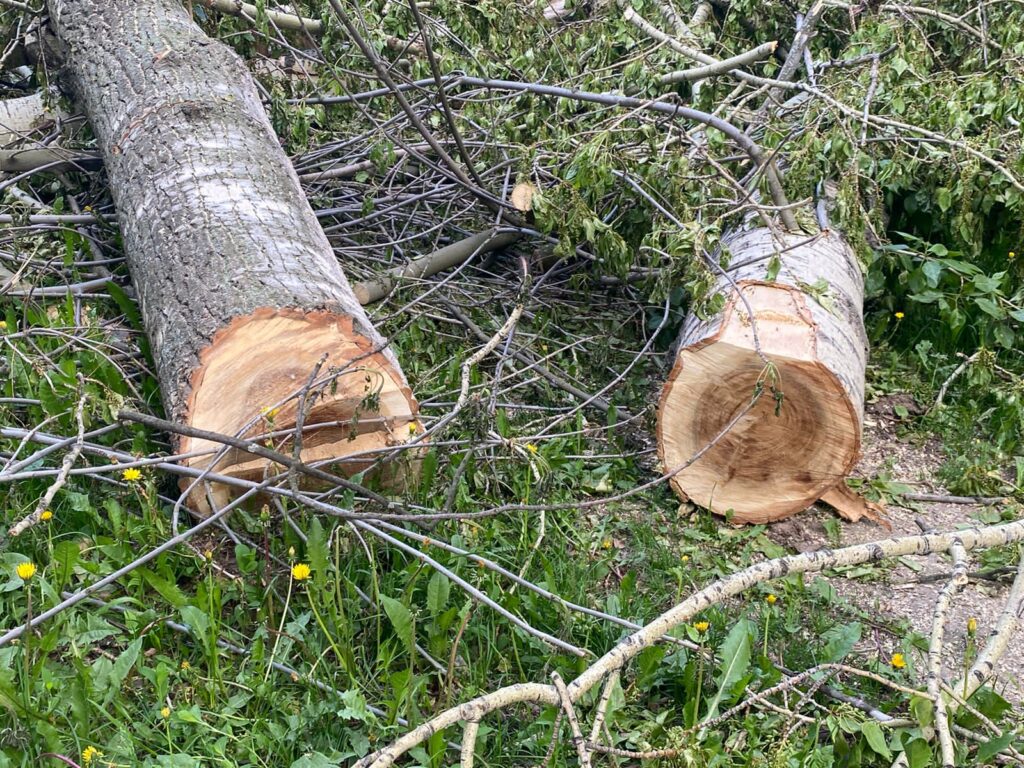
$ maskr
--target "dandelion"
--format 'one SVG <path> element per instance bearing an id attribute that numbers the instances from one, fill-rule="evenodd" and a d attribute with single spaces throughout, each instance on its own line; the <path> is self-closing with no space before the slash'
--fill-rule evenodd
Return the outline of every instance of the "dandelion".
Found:
<path id="1" fill-rule="evenodd" d="M 208 549 L 203 552 L 203 558 L 208 562 L 212 562 L 213 558 L 213 554 L 212 550 Z"/>
<path id="2" fill-rule="evenodd" d="M 81 758 L 84 765 L 89 765 L 96 758 L 102 756 L 102 754 L 95 746 L 89 745 L 83 750 Z"/>
<path id="3" fill-rule="evenodd" d="M 768 594 L 764 600 L 770 605 L 774 605 L 777 601 L 778 597 L 774 594 Z"/>
<path id="4" fill-rule="evenodd" d="M 896 312 L 894 316 L 895 316 L 896 320 L 900 320 L 904 319 L 905 315 L 903 311 L 899 311 L 897 312 Z"/>
<path id="5" fill-rule="evenodd" d="M 20 563 L 16 567 L 16 574 L 24 581 L 28 581 L 34 576 L 37 570 L 35 564 L 29 561 Z"/>
<path id="6" fill-rule="evenodd" d="M 180 669 L 183 671 L 186 671 L 190 670 L 191 666 L 189 661 L 187 660 L 183 660 L 180 665 Z"/>
<path id="7" fill-rule="evenodd" d="M 967 622 L 967 630 L 968 634 L 973 635 L 977 632 L 977 621 L 975 617 L 970 617 Z"/>
<path id="8" fill-rule="evenodd" d="M 685 554 L 681 556 L 681 562 L 685 563 L 690 561 L 690 556 Z"/>
<path id="9" fill-rule="evenodd" d="M 906 666 L 906 662 L 902 653 L 894 653 L 890 660 L 890 665 L 896 669 L 904 669 Z"/>
<path id="10" fill-rule="evenodd" d="M 709 621 L 701 621 L 693 623 L 693 627 L 698 633 L 703 633 L 707 632 L 710 626 Z"/>
<path id="11" fill-rule="evenodd" d="M 122 471 L 122 479 L 127 482 L 136 482 L 141 479 L 142 475 L 141 471 L 137 468 L 129 468 Z"/>
<path id="12" fill-rule="evenodd" d="M 1009 251 L 1008 254 L 1008 258 L 1011 260 L 1015 259 L 1016 255 L 1014 251 Z"/>
<path id="13" fill-rule="evenodd" d="M 50 521 L 53 517 L 53 513 L 50 509 L 45 509 L 40 515 L 40 521 Z"/>
<path id="14" fill-rule="evenodd" d="M 0 331 L 6 331 L 7 327 L 7 322 L 5 321 L 0 321 Z"/>
<path id="15" fill-rule="evenodd" d="M 410 422 L 408 426 L 408 430 L 410 435 L 415 435 L 418 430 L 418 425 L 414 422 Z"/>
<path id="16" fill-rule="evenodd" d="M 527 443 L 525 447 L 527 451 L 533 454 L 537 454 L 539 448 L 535 444 L 531 443 Z"/>
<path id="17" fill-rule="evenodd" d="M 165 720 L 169 719 L 171 714 L 171 710 L 168 706 L 164 706 L 160 711 L 161 717 Z"/>
<path id="18" fill-rule="evenodd" d="M 265 419 L 269 420 L 273 420 L 277 415 L 280 412 L 280 408 L 272 408 L 268 406 L 261 409 L 261 414 Z"/>
<path id="19" fill-rule="evenodd" d="M 613 546 L 613 540 L 609 537 L 605 537 L 602 541 L 601 545 L 604 550 L 610 550 Z"/>
<path id="20" fill-rule="evenodd" d="M 293 566 L 291 570 L 292 577 L 297 581 L 303 581 L 308 579 L 312 573 L 309 565 L 302 563 L 298 563 Z"/>

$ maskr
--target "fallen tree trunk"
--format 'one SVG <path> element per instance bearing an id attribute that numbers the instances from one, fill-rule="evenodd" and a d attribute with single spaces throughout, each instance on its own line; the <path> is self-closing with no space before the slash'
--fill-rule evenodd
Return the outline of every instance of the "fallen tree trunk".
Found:
<path id="1" fill-rule="evenodd" d="M 303 461 L 336 460 L 338 472 L 363 471 L 381 450 L 408 441 L 416 421 L 416 405 L 397 360 L 355 298 L 267 118 L 254 83 L 239 56 L 206 36 L 177 0 L 49 0 L 52 23 L 66 54 L 65 81 L 89 118 L 101 148 L 123 235 L 126 255 L 152 349 L 166 413 L 171 420 L 212 432 L 242 436 L 267 430 L 261 412 L 277 430 L 291 430 L 300 421 L 311 427 L 301 443 Z M 221 474 L 261 479 L 268 462 L 232 449 L 214 467 Z M 175 448 L 183 454 L 220 448 L 207 440 L 175 437 Z M 322 360 L 327 385 L 307 386 Z M 207 456 L 184 459 L 192 466 L 208 466 Z M 406 464 L 392 461 L 389 472 L 401 473 Z"/>
<path id="2" fill-rule="evenodd" d="M 681 332 L 675 365 L 663 390 L 658 413 L 658 449 L 666 473 L 681 467 L 710 442 L 715 442 L 699 459 L 670 478 L 678 495 L 738 522 L 759 523 L 781 519 L 802 510 L 843 481 L 858 459 L 861 437 L 867 340 L 862 320 L 863 280 L 853 249 L 837 234 L 828 232 L 812 238 L 802 234 L 781 234 L 781 243 L 765 228 L 739 231 L 723 239 L 731 258 L 715 289 L 727 297 L 724 309 L 710 320 L 688 315 Z M 769 267 L 777 258 L 778 275 L 769 281 Z"/>

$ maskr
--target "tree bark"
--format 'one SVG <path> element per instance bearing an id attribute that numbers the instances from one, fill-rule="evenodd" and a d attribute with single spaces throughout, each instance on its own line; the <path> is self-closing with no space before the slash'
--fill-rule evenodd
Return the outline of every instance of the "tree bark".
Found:
<path id="1" fill-rule="evenodd" d="M 853 249 L 837 234 L 829 231 L 814 238 L 801 234 L 774 235 L 765 228 L 733 232 L 722 241 L 730 255 L 729 266 L 715 288 L 728 298 L 722 312 L 706 320 L 691 314 L 683 324 L 675 366 L 663 390 L 658 417 L 658 445 L 665 472 L 679 468 L 717 436 L 734 418 L 740 418 L 705 454 L 670 479 L 677 494 L 739 522 L 759 523 L 777 520 L 802 510 L 845 479 L 858 459 L 861 438 L 867 341 L 862 319 L 863 279 Z M 773 257 L 780 266 L 774 280 L 767 279 Z M 747 413 L 738 417 L 759 390 L 761 394 Z"/>
<path id="2" fill-rule="evenodd" d="M 177 0 L 49 0 L 52 24 L 65 52 L 64 80 L 89 117 L 101 149 L 124 239 L 124 247 L 154 357 L 166 413 L 171 420 L 214 432 L 243 435 L 266 430 L 267 412 L 276 430 L 290 430 L 300 419 L 307 425 L 326 424 L 303 438 L 303 460 L 338 459 L 339 471 L 362 471 L 375 453 L 408 440 L 416 424 L 416 405 L 397 360 L 356 300 L 267 118 L 253 80 L 240 58 L 227 47 L 207 37 Z M 233 450 L 217 466 L 217 472 L 261 478 L 267 462 Z M 311 390 L 303 419 L 296 397 L 326 354 L 322 374 L 333 373 L 336 386 Z M 182 453 L 216 448 L 211 442 L 182 437 L 175 446 Z M 205 466 L 210 457 L 187 459 L 189 464 Z"/>

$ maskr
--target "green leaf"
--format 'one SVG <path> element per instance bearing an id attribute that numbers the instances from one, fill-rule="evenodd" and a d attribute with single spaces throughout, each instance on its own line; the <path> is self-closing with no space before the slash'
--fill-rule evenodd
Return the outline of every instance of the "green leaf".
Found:
<path id="1" fill-rule="evenodd" d="M 732 687 L 746 674 L 750 664 L 751 654 L 751 638 L 755 627 L 749 619 L 741 619 L 735 624 L 718 649 L 718 654 L 722 659 L 715 680 L 718 685 L 718 689 L 709 705 L 705 719 L 714 718 L 718 713 L 718 707 L 722 700 L 731 694 Z"/>
<path id="2" fill-rule="evenodd" d="M 70 540 L 63 540 L 54 545 L 53 556 L 53 563 L 56 567 L 55 572 L 58 584 L 63 586 L 72 575 L 74 567 L 77 563 L 80 551 L 78 543 Z"/>
<path id="3" fill-rule="evenodd" d="M 399 601 L 387 596 L 381 595 L 381 601 L 385 611 L 396 633 L 405 646 L 411 651 L 414 645 L 414 636 L 413 617 L 408 608 Z"/>
<path id="4" fill-rule="evenodd" d="M 291 763 L 289 768 L 337 768 L 338 762 L 320 752 L 307 752 Z"/>
<path id="5" fill-rule="evenodd" d="M 841 661 L 846 657 L 861 638 L 862 632 L 862 626 L 858 621 L 832 628 L 822 634 L 825 643 L 820 661 L 824 663 L 836 663 Z"/>
<path id="6" fill-rule="evenodd" d="M 143 642 L 143 638 L 137 638 L 123 651 L 113 663 L 107 681 L 107 688 L 104 702 L 109 703 L 120 690 L 121 686 L 138 659 Z"/>
<path id="7" fill-rule="evenodd" d="M 928 728 L 934 723 L 934 707 L 933 702 L 922 697 L 915 696 L 911 698 L 910 707 L 911 712 L 922 728 Z"/>
<path id="8" fill-rule="evenodd" d="M 188 599 L 176 584 L 166 579 L 152 571 L 144 567 L 140 567 L 135 570 L 143 579 L 146 583 L 156 591 L 169 603 L 176 608 L 181 608 L 187 604 Z"/>
<path id="9" fill-rule="evenodd" d="M 450 580 L 442 573 L 438 571 L 433 574 L 428 584 L 427 597 L 428 609 L 432 617 L 438 616 L 443 610 L 447 604 L 450 592 Z"/>
<path id="10" fill-rule="evenodd" d="M 208 632 L 209 626 L 209 618 L 203 611 L 196 607 L 191 605 L 185 605 L 180 608 L 181 615 L 184 623 L 189 627 L 193 635 L 198 638 L 204 638 Z"/>
<path id="11" fill-rule="evenodd" d="M 328 550 L 325 532 L 319 518 L 313 517 L 308 533 L 307 546 L 307 552 L 313 573 L 321 578 L 327 573 L 328 563 Z"/>
<path id="12" fill-rule="evenodd" d="M 994 301 L 986 297 L 977 297 L 973 300 L 977 307 L 990 316 L 997 319 L 1003 319 L 1007 313 Z"/>
<path id="13" fill-rule="evenodd" d="M 880 727 L 877 722 L 868 720 L 861 725 L 861 730 L 872 750 L 887 760 L 891 760 L 892 756 Z"/>
<path id="14" fill-rule="evenodd" d="M 1001 736 L 992 739 L 980 745 L 978 749 L 976 759 L 982 762 L 988 761 L 1008 746 L 1013 741 L 1014 731 L 1008 728 Z"/>

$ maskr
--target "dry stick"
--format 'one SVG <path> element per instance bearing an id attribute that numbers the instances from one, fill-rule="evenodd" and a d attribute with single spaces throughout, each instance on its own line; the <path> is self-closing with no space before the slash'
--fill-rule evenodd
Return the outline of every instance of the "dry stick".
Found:
<path id="1" fill-rule="evenodd" d="M 494 230 L 488 230 L 448 245 L 422 257 L 412 260 L 406 264 L 390 269 L 381 276 L 374 279 L 353 284 L 352 290 L 360 304 L 365 305 L 378 301 L 388 295 L 400 281 L 428 277 L 458 265 L 471 258 L 503 248 L 519 240 L 522 235 L 510 232 L 500 233 Z"/>
<path id="2" fill-rule="evenodd" d="M 431 72 L 436 82 L 438 98 L 441 104 L 448 126 L 467 171 L 479 188 L 484 189 L 486 186 L 474 167 L 473 160 L 469 154 L 457 125 L 448 100 L 441 70 L 434 52 L 428 30 L 420 11 L 418 0 L 408 0 L 408 4 L 417 25 Z"/>
<path id="3" fill-rule="evenodd" d="M 589 741 L 592 744 L 599 743 L 600 733 L 606 722 L 607 711 L 614 687 L 619 679 L 619 674 L 618 670 L 613 670 L 608 676 L 605 682 L 596 710 L 591 730 Z"/>
<path id="4" fill-rule="evenodd" d="M 817 0 L 808 11 L 788 53 L 787 57 L 776 78 L 781 81 L 788 82 L 794 78 L 805 50 L 814 34 L 817 23 L 825 8 L 824 0 Z M 765 105 L 770 101 L 771 96 L 766 100 Z"/>
<path id="5" fill-rule="evenodd" d="M 120 410 L 117 414 L 118 420 L 138 423 L 156 430 L 190 437 L 199 440 L 213 442 L 239 449 L 281 465 L 288 469 L 305 473 L 315 478 L 355 492 L 389 508 L 395 506 L 389 499 L 348 479 L 307 464 L 287 455 L 266 447 L 256 440 L 244 439 L 179 424 L 129 410 Z"/>
<path id="6" fill-rule="evenodd" d="M 661 76 L 659 83 L 663 85 L 668 85 L 680 82 L 692 82 L 726 73 L 733 69 L 760 61 L 770 56 L 775 50 L 777 46 L 777 41 L 770 41 L 748 51 L 720 61 L 702 66 L 673 72 Z"/>
<path id="7" fill-rule="evenodd" d="M 33 171 L 42 170 L 53 173 L 65 170 L 96 170 L 102 167 L 102 158 L 98 153 L 67 150 L 55 147 L 24 149 L 0 150 L 0 172 L 22 174 Z"/>
<path id="8" fill-rule="evenodd" d="M 1017 574 L 995 627 L 990 634 L 985 646 L 975 660 L 965 679 L 956 682 L 952 688 L 962 693 L 964 699 L 969 699 L 993 672 L 995 665 L 1005 651 L 1024 614 L 1024 555 L 1018 566 Z"/>
<path id="9" fill-rule="evenodd" d="M 387 86 L 412 124 L 453 174 L 467 189 L 490 207 L 500 209 L 500 205 L 496 206 L 492 197 L 482 188 L 477 186 L 462 167 L 446 152 L 406 99 L 401 89 L 397 86 L 378 55 L 368 44 L 356 28 L 351 19 L 338 0 L 329 0 L 330 5 L 352 40 L 371 64 L 382 82 Z M 440 87 L 440 83 L 434 82 Z"/>
<path id="10" fill-rule="evenodd" d="M 765 155 L 763 149 L 740 129 L 720 117 L 685 106 L 658 100 L 643 99 L 615 94 L 590 92 L 537 83 L 462 76 L 452 76 L 458 84 L 488 89 L 521 92 L 617 107 L 650 111 L 695 121 L 718 130 L 734 141 L 747 153 L 758 168 L 764 168 L 774 204 L 780 209 L 787 228 L 798 228 L 782 186 L 781 177 L 773 160 Z M 338 104 L 390 93 L 399 99 L 403 90 L 435 83 L 432 79 L 417 81 L 404 88 L 397 85 L 394 90 L 384 89 L 348 97 L 330 97 L 306 101 L 325 104 Z"/>
<path id="11" fill-rule="evenodd" d="M 963 708 L 970 714 L 978 719 L 992 734 L 994 738 L 999 738 L 1003 736 L 1003 732 L 991 719 L 974 707 L 952 688 L 948 684 L 942 683 L 942 689 L 951 699 L 950 703 Z M 1024 756 L 1010 744 L 1004 750 L 1009 753 L 1011 757 L 1019 763 L 1024 763 Z"/>
<path id="12" fill-rule="evenodd" d="M 955 540 L 950 547 L 953 564 L 951 576 L 936 600 L 928 653 L 928 672 L 927 677 L 928 691 L 934 702 L 935 710 L 934 714 L 943 768 L 954 768 L 955 754 L 945 700 L 941 693 L 942 671 L 942 654 L 948 614 L 954 595 L 960 591 L 967 582 L 967 565 L 966 550 Z"/>
<path id="13" fill-rule="evenodd" d="M 5 646 L 21 636 L 27 629 L 38 625 L 87 598 L 97 591 L 114 582 L 162 554 L 221 520 L 233 509 L 257 492 L 260 488 L 252 488 L 227 505 L 193 527 L 171 538 L 128 564 L 73 594 L 56 605 L 34 617 L 31 622 L 26 622 L 0 636 L 0 647 Z"/>
<path id="14" fill-rule="evenodd" d="M 303 440 L 303 430 L 306 414 L 306 402 L 308 394 L 316 382 L 322 367 L 330 355 L 325 351 L 314 366 L 305 384 L 300 391 L 297 397 L 297 406 L 296 421 L 294 431 L 292 456 L 293 464 L 289 469 L 289 483 L 294 493 L 299 492 L 298 477 L 295 466 L 301 463 Z"/>
<path id="15" fill-rule="evenodd" d="M 942 384 L 938 393 L 935 401 L 930 410 L 935 410 L 941 407 L 949 387 L 981 354 L 982 350 L 979 349 L 969 356 L 964 359 L 953 371 Z"/>
<path id="16" fill-rule="evenodd" d="M 567 687 L 571 700 L 576 701 L 614 670 L 619 668 L 667 632 L 690 619 L 702 610 L 741 593 L 758 584 L 794 573 L 805 573 L 908 555 L 946 552 L 956 544 L 966 551 L 1003 545 L 1024 540 L 1024 520 L 1001 525 L 889 539 L 835 550 L 824 550 L 787 556 L 756 564 L 710 585 L 669 610 L 637 632 L 625 639 L 594 663 Z M 523 683 L 502 688 L 445 711 L 395 741 L 372 761 L 362 760 L 355 764 L 361 767 L 385 768 L 406 752 L 439 730 L 471 717 L 478 718 L 492 711 L 523 702 L 557 707 L 561 701 L 554 686 L 535 683 Z"/>
<path id="17" fill-rule="evenodd" d="M 389 535 L 372 523 L 362 520 L 349 520 L 350 525 L 361 530 L 366 531 L 426 564 L 450 579 L 469 595 L 481 603 L 487 606 L 527 633 L 557 648 L 581 657 L 590 655 L 587 651 L 535 628 L 488 597 L 475 587 L 428 555 Z M 333 514 L 328 510 L 328 514 Z"/>
<path id="18" fill-rule="evenodd" d="M 568 601 L 559 595 L 529 581 L 514 572 L 487 558 L 473 553 L 441 540 L 405 529 L 399 526 L 381 521 L 373 523 L 376 527 L 420 541 L 423 545 L 437 548 L 467 559 L 512 581 L 514 585 L 518 585 L 530 590 L 548 600 L 555 602 L 569 610 L 617 624 L 630 629 L 640 629 L 642 625 L 619 617 Z M 681 645 L 693 650 L 699 650 L 703 647 L 686 640 L 665 636 L 664 640 Z"/>
<path id="19" fill-rule="evenodd" d="M 86 400 L 86 395 L 84 391 L 84 380 L 81 374 L 78 374 L 79 391 L 80 395 L 75 415 L 78 430 L 76 439 L 70 450 L 65 454 L 58 474 L 54 481 L 48 488 L 32 512 L 9 529 L 8 533 L 12 537 L 17 537 L 27 529 L 40 521 L 42 514 L 50 504 L 57 492 L 64 486 L 71 468 L 81 455 L 83 449 L 85 429 L 84 424 L 84 408 Z"/>
<path id="20" fill-rule="evenodd" d="M 964 496 L 924 493 L 907 493 L 905 494 L 900 494 L 900 498 L 910 501 L 915 501 L 933 503 L 960 504 L 974 504 L 987 506 L 1006 503 L 1009 500 L 1005 497 Z"/>
<path id="21" fill-rule="evenodd" d="M 596 408 L 606 412 L 611 406 L 611 402 L 604 398 L 599 397 L 595 398 L 572 383 L 565 378 L 553 372 L 538 361 L 533 359 L 527 352 L 517 348 L 511 350 L 512 356 L 528 367 L 518 373 L 524 373 L 532 369 L 553 385 L 582 400 L 588 400 Z M 455 317 L 483 342 L 489 338 L 486 333 L 475 324 L 459 307 L 452 305 L 449 309 Z M 619 412 L 628 418 L 629 411 L 621 407 Z"/>
<path id="22" fill-rule="evenodd" d="M 552 671 L 551 677 L 570 728 L 572 739 L 577 751 L 580 768 L 591 768 L 590 754 L 577 717 L 573 703 L 566 686 L 563 680 L 557 671 Z"/>
<path id="23" fill-rule="evenodd" d="M 302 17 L 295 14 L 279 11 L 265 9 L 264 12 L 269 22 L 282 29 L 293 30 L 304 30 L 312 35 L 320 34 L 322 30 L 322 23 L 317 20 Z M 240 0 L 198 0 L 202 5 L 210 9 L 252 20 L 258 18 L 259 11 L 257 6 Z"/>
<path id="24" fill-rule="evenodd" d="M 474 756 L 476 740 L 479 727 L 479 720 L 468 720 L 464 726 L 461 751 L 460 756 L 460 768 L 473 768 Z"/>
<path id="25" fill-rule="evenodd" d="M 842 103 L 817 87 L 798 82 L 785 82 L 778 79 L 759 76 L 735 68 L 727 74 L 750 84 L 758 86 L 784 88 L 800 91 L 819 98 L 843 114 L 859 121 L 865 119 L 873 125 L 911 132 L 943 144 L 960 149 L 998 171 L 1018 190 L 1024 192 L 1024 185 L 1006 165 L 975 149 L 967 143 L 921 127 L 893 119 L 872 115 L 864 116 L 857 110 Z M 624 18 L 658 41 L 669 45 L 672 49 L 697 61 L 707 64 L 715 63 L 719 60 L 702 52 L 679 43 L 645 21 L 631 7 L 624 12 Z"/>

